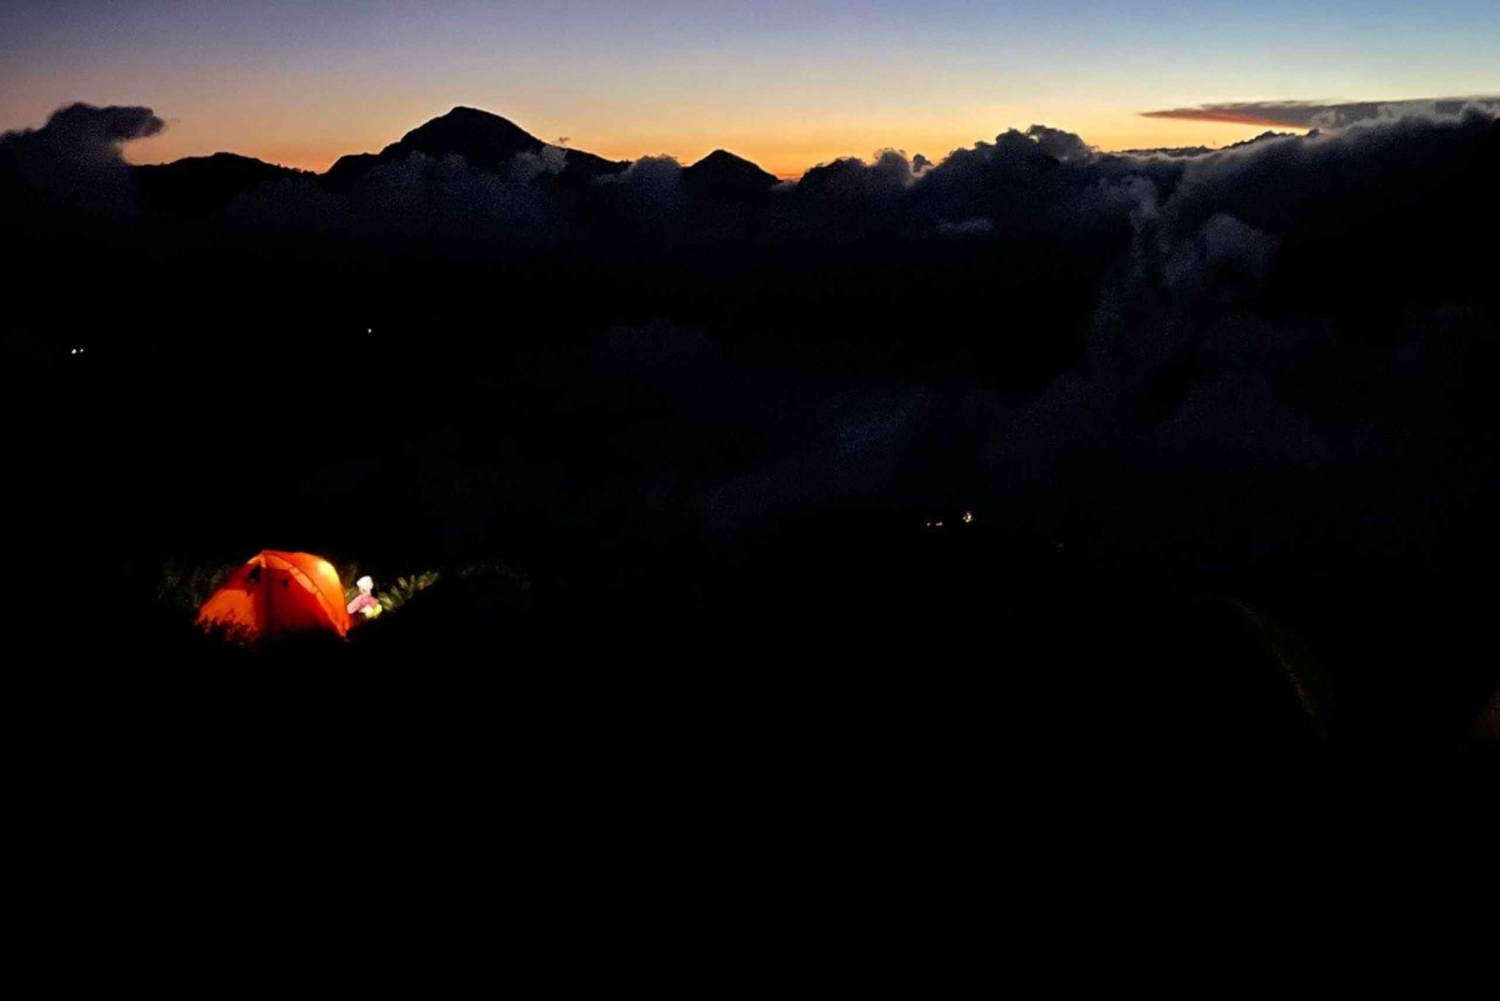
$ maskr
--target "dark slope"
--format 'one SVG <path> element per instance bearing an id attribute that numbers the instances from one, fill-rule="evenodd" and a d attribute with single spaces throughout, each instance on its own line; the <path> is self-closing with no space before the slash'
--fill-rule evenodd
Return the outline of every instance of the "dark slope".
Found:
<path id="1" fill-rule="evenodd" d="M 346 190 L 368 171 L 382 163 L 404 159 L 416 152 L 437 159 L 458 155 L 475 167 L 495 172 L 519 154 L 540 154 L 550 146 L 503 117 L 473 108 L 457 107 L 447 114 L 419 126 L 377 154 L 355 154 L 340 158 L 321 179 L 325 185 L 336 190 Z M 565 182 L 583 182 L 599 176 L 621 172 L 628 166 L 628 162 L 608 160 L 586 151 L 564 150 L 565 165 L 559 177 Z"/>
<path id="2" fill-rule="evenodd" d="M 149 208 L 175 215 L 198 217 L 209 215 L 237 196 L 272 181 L 310 176 L 310 173 L 235 154 L 221 152 L 205 157 L 189 157 L 165 164 L 131 167 L 131 175 L 143 203 Z"/>
<path id="3" fill-rule="evenodd" d="M 457 107 L 445 115 L 429 121 L 407 133 L 401 140 L 382 151 L 381 158 L 391 156 L 403 157 L 416 150 L 436 159 L 451 155 L 461 156 L 473 166 L 494 170 L 519 153 L 539 153 L 546 144 L 503 117 L 468 107 Z"/>
<path id="4" fill-rule="evenodd" d="M 333 190 L 345 191 L 351 188 L 360 177 L 384 161 L 380 154 L 362 153 L 342 156 L 323 174 L 319 178 L 320 183 Z"/>
<path id="5" fill-rule="evenodd" d="M 702 197 L 720 200 L 753 200 L 764 196 L 779 181 L 776 177 L 749 161 L 719 148 L 682 171 L 682 180 L 688 190 Z"/>

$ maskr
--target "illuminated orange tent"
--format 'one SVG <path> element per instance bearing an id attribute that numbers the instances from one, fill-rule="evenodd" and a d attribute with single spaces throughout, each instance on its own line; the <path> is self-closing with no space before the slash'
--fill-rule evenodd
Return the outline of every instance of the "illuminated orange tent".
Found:
<path id="1" fill-rule="evenodd" d="M 350 625 L 339 575 L 327 560 L 305 553 L 262 551 L 233 573 L 201 606 L 197 621 L 204 627 L 219 627 L 246 639 L 274 638 L 289 633 L 332 633 L 345 637 Z"/>

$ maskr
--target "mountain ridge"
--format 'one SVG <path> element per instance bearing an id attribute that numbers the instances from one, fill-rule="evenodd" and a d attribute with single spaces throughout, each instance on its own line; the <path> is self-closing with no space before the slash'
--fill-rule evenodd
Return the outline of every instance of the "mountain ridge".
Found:
<path id="1" fill-rule="evenodd" d="M 620 173 L 629 167 L 629 161 L 613 161 L 592 153 L 548 144 L 500 115 L 467 106 L 457 106 L 447 113 L 417 126 L 376 154 L 367 153 L 349 154 L 339 158 L 321 177 L 325 186 L 338 190 L 348 190 L 368 171 L 381 164 L 406 158 L 416 152 L 437 159 L 457 155 L 474 167 L 495 173 L 520 154 L 540 155 L 547 149 L 562 150 L 563 168 L 556 176 L 565 184 L 582 184 L 601 176 Z"/>
<path id="2" fill-rule="evenodd" d="M 715 150 L 682 170 L 684 184 L 696 193 L 719 198 L 756 198 L 769 192 L 781 180 L 751 161 L 721 148 Z"/>
<path id="3" fill-rule="evenodd" d="M 346 153 L 321 173 L 288 167 L 239 154 L 224 152 L 131 168 L 139 189 L 150 204 L 185 215 L 203 215 L 267 181 L 292 178 L 311 178 L 327 190 L 349 193 L 367 173 L 384 164 L 400 161 L 418 153 L 437 160 L 457 155 L 476 169 L 499 173 L 519 155 L 547 156 L 550 149 L 562 160 L 559 170 L 553 162 L 548 171 L 562 188 L 584 188 L 598 178 L 621 174 L 631 166 L 630 161 L 615 161 L 587 151 L 547 143 L 502 116 L 484 110 L 461 105 L 414 128 L 377 152 Z M 682 168 L 683 184 L 694 194 L 714 200 L 727 201 L 757 200 L 781 180 L 751 161 L 721 148 Z"/>
<path id="4" fill-rule="evenodd" d="M 207 156 L 187 157 L 162 164 L 138 165 L 130 168 L 131 176 L 142 199 L 151 207 L 186 216 L 204 216 L 235 197 L 270 181 L 317 176 L 314 172 L 274 164 L 255 158 L 227 152 L 219 152 Z"/>

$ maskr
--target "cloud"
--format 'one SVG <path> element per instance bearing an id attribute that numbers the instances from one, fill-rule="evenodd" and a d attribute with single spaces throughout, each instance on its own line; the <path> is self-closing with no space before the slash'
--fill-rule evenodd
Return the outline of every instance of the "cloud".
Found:
<path id="1" fill-rule="evenodd" d="M 156 116 L 150 108 L 137 106 L 109 106 L 101 108 L 82 103 L 77 103 L 55 111 L 41 131 L 81 141 L 116 144 L 157 135 L 166 128 L 164 121 Z"/>
<path id="2" fill-rule="evenodd" d="M 677 234 L 686 220 L 689 207 L 680 164 L 670 156 L 647 156 L 634 161 L 625 171 L 600 177 L 594 182 L 600 189 L 618 194 L 624 212 L 646 232 L 661 237 Z"/>
<path id="3" fill-rule="evenodd" d="M 1032 125 L 1024 135 L 1036 143 L 1039 149 L 1063 163 L 1087 161 L 1094 156 L 1095 151 L 1076 134 L 1040 125 Z"/>
<path id="4" fill-rule="evenodd" d="M 1272 101 L 1211 103 L 1190 107 L 1143 112 L 1141 116 L 1150 118 L 1229 123 L 1282 128 L 1319 129 L 1341 128 L 1355 123 L 1417 115 L 1459 115 L 1468 104 L 1500 111 L 1500 96 L 1477 97 L 1406 100 L 1379 102 L 1332 103 L 1309 101 Z"/>
<path id="5" fill-rule="evenodd" d="M 57 110 L 41 128 L 8 132 L 0 136 L 0 208 L 14 224 L 54 230 L 57 237 L 66 238 L 74 225 L 92 226 L 98 213 L 118 217 L 133 210 L 133 195 L 122 150 L 123 143 L 161 133 L 166 124 L 147 107 L 129 106 L 98 107 L 79 102 Z"/>
<path id="6" fill-rule="evenodd" d="M 1158 552 L 1196 553 L 1203 559 L 1288 558 L 1334 539 L 1356 550 L 1435 545 L 1445 532 L 1434 512 L 1463 510 L 1489 459 L 1448 446 L 1465 421 L 1493 419 L 1484 388 L 1461 374 L 1493 350 L 1487 346 L 1500 305 L 1476 248 L 1500 223 L 1487 178 L 1500 164 L 1500 121 L 1479 107 L 1452 116 L 1383 116 L 1313 137 L 1280 137 L 1180 160 L 1151 157 L 1100 157 L 1101 175 L 1140 167 L 1155 172 L 1113 187 L 1134 196 L 1131 247 L 1099 286 L 1079 359 L 1005 425 L 990 447 L 992 488 L 1063 535 L 1081 533 Z"/>
<path id="7" fill-rule="evenodd" d="M 7 132 L 0 136 L 0 151 L 13 165 L 20 161 L 31 161 L 55 169 L 124 164 L 121 149 L 124 142 L 158 135 L 165 127 L 165 122 L 146 107 L 130 106 L 97 107 L 82 103 L 76 103 L 55 111 L 41 128 Z"/>

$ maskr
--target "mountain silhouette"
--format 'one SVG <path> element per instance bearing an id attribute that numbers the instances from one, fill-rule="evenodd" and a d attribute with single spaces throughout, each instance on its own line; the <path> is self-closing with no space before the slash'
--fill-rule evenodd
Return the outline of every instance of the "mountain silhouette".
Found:
<path id="1" fill-rule="evenodd" d="M 407 132 L 399 141 L 389 144 L 379 152 L 343 155 L 325 173 L 317 174 L 227 152 L 129 168 L 137 191 L 147 208 L 185 217 L 207 217 L 236 197 L 273 180 L 313 177 L 325 189 L 347 193 L 374 168 L 419 154 L 439 160 L 456 155 L 475 168 L 499 173 L 517 156 L 525 154 L 541 157 L 546 167 L 542 174 L 559 188 L 585 189 L 597 178 L 623 173 L 631 162 L 614 161 L 587 151 L 550 145 L 499 115 L 462 105 Z M 683 184 L 692 194 L 711 202 L 754 202 L 764 197 L 779 179 L 746 159 L 719 148 L 681 171 Z"/>
<path id="2" fill-rule="evenodd" d="M 268 163 L 254 158 L 223 152 L 209 156 L 184 158 L 167 164 L 134 166 L 131 175 L 141 199 L 149 208 L 184 216 L 206 216 L 224 205 L 236 196 L 252 190 L 267 182 L 291 178 L 312 176 L 310 172 Z"/>
<path id="3" fill-rule="evenodd" d="M 726 200 L 752 200 L 763 196 L 778 182 L 778 178 L 749 161 L 719 148 L 682 171 L 683 184 L 694 193 L 707 198 Z"/>
<path id="4" fill-rule="evenodd" d="M 387 162 L 402 160 L 418 152 L 435 159 L 458 155 L 475 168 L 497 171 L 519 154 L 541 154 L 549 148 L 558 150 L 563 158 L 563 168 L 557 178 L 564 183 L 582 183 L 604 175 L 620 173 L 630 165 L 625 161 L 612 161 L 585 151 L 553 147 L 503 117 L 477 109 L 461 106 L 410 131 L 398 141 L 387 146 L 378 154 L 355 154 L 342 157 L 321 177 L 324 185 L 336 190 L 347 190 L 371 169 Z"/>
<path id="5" fill-rule="evenodd" d="M 431 120 L 407 133 L 399 142 L 387 147 L 381 155 L 406 156 L 412 151 L 418 151 L 437 159 L 450 155 L 462 156 L 472 166 L 494 170 L 519 153 L 540 152 L 547 144 L 501 116 L 467 107 L 457 107 L 445 115 Z"/>
<path id="6" fill-rule="evenodd" d="M 342 156 L 318 179 L 324 187 L 340 191 L 347 191 L 367 172 L 385 161 L 381 154 L 361 153 Z"/>

